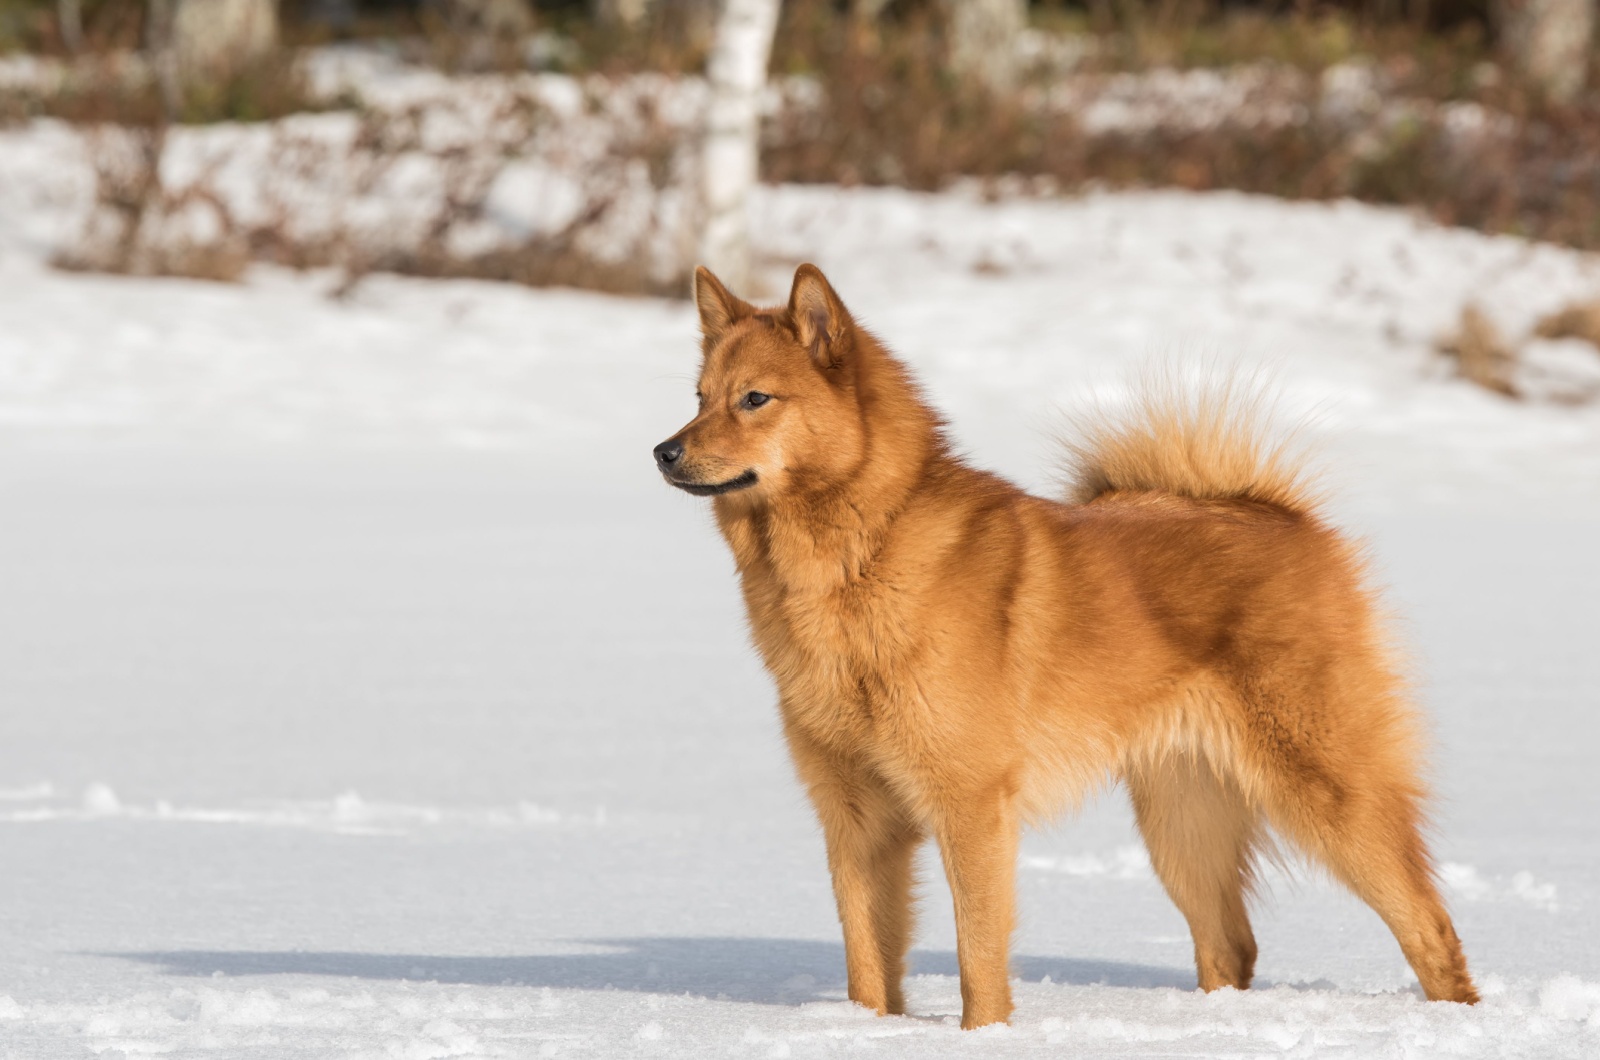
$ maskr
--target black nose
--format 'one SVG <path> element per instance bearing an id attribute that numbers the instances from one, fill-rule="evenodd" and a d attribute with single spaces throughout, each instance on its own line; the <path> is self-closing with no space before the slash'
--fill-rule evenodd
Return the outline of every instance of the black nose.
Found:
<path id="1" fill-rule="evenodd" d="M 682 455 L 684 450 L 683 444 L 677 439 L 671 439 L 658 445 L 654 449 L 654 453 L 658 466 L 664 471 L 668 469 L 678 461 Z"/>

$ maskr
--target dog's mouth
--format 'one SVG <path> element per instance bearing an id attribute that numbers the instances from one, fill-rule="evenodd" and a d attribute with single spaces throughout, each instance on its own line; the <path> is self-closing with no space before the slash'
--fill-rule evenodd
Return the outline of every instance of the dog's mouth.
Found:
<path id="1" fill-rule="evenodd" d="M 670 476 L 665 476 L 669 483 L 691 494 L 698 496 L 713 496 L 738 491 L 754 486 L 758 480 L 757 471 L 750 469 L 730 480 L 721 483 L 707 484 L 683 481 Z"/>

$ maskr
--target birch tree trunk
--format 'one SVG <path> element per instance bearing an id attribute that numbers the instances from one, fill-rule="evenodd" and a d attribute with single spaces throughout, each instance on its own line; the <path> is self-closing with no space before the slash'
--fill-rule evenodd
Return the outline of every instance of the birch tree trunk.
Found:
<path id="1" fill-rule="evenodd" d="M 748 291 L 751 278 L 747 202 L 758 176 L 760 102 L 778 19 L 779 0 L 725 0 L 708 63 L 710 90 L 702 181 L 704 224 L 700 246 L 701 261 L 735 291 Z"/>
<path id="2" fill-rule="evenodd" d="M 181 107 L 182 95 L 173 37 L 174 0 L 149 0 L 148 16 L 145 28 L 146 35 L 145 46 L 155 72 L 162 97 L 167 121 L 174 121 Z"/>
<path id="3" fill-rule="evenodd" d="M 181 78 L 205 80 L 223 77 L 276 48 L 278 36 L 277 0 L 170 0 L 170 43 Z"/>
<path id="4" fill-rule="evenodd" d="M 1494 0 L 1494 10 L 1501 49 L 1510 64 L 1551 99 L 1562 102 L 1570 101 L 1579 93 L 1586 81 L 1596 19 L 1596 0 Z"/>
<path id="5" fill-rule="evenodd" d="M 1018 71 L 1018 38 L 1027 25 L 1028 0 L 940 0 L 944 13 L 951 68 L 960 76 L 976 79 L 996 92 L 1005 92 L 1015 87 Z"/>
<path id="6" fill-rule="evenodd" d="M 77 54 L 82 48 L 82 25 L 81 0 L 58 0 L 58 24 L 63 45 L 70 54 Z"/>

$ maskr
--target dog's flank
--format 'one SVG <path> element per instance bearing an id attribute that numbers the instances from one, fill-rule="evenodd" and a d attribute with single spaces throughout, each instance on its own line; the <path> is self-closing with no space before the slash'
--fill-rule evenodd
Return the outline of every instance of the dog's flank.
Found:
<path id="1" fill-rule="evenodd" d="M 1110 778 L 1125 781 L 1157 875 L 1190 924 L 1201 987 L 1249 986 L 1257 951 L 1244 904 L 1269 830 L 1325 866 L 1384 917 L 1431 999 L 1477 999 L 1421 835 L 1425 795 L 1418 728 L 1353 548 L 1321 519 L 1307 478 L 1287 450 L 1267 444 L 1241 391 L 1147 399 L 1132 416 L 1090 429 L 1075 451 L 1070 504 L 1034 497 L 957 459 L 909 373 L 849 312 L 817 268 L 800 267 L 787 306 L 757 311 L 701 269 L 695 288 L 704 336 L 699 414 L 655 453 L 663 474 L 676 486 L 713 493 L 717 521 L 734 554 L 755 641 L 778 686 L 784 735 L 822 823 L 844 937 L 850 998 L 882 1013 L 904 1011 L 901 983 L 911 932 L 912 853 L 929 836 L 938 842 L 955 902 L 964 1027 L 1008 1019 L 1014 869 L 1020 823 L 1050 815 Z"/>

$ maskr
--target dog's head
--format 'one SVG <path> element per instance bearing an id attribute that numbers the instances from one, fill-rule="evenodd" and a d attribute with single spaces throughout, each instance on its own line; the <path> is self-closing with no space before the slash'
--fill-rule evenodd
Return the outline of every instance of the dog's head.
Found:
<path id="1" fill-rule="evenodd" d="M 700 411 L 685 427 L 653 450 L 658 468 L 669 483 L 696 495 L 738 494 L 754 503 L 792 489 L 824 487 L 847 476 L 864 458 L 864 434 L 855 394 L 859 334 L 847 311 L 821 271 L 808 263 L 797 270 L 787 306 L 761 311 L 735 296 L 703 266 L 695 272 L 695 293 L 703 336 L 703 357 L 697 390 Z"/>

